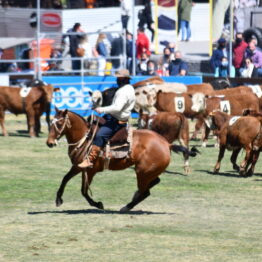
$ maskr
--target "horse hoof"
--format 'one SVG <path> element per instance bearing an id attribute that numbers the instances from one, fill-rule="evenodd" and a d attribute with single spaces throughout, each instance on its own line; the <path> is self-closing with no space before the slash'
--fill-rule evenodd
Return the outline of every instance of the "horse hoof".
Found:
<path id="1" fill-rule="evenodd" d="M 131 208 L 129 208 L 126 206 L 124 206 L 124 207 L 120 209 L 120 213 L 128 213 L 126 212 L 130 211 Z"/>
<path id="2" fill-rule="evenodd" d="M 102 202 L 98 202 L 97 204 L 97 208 L 100 209 L 104 210 L 104 207 Z"/>
<path id="3" fill-rule="evenodd" d="M 239 173 L 240 176 L 243 177 L 247 177 L 247 172 L 246 174 L 245 170 L 240 168 Z"/>
<path id="4" fill-rule="evenodd" d="M 56 206 L 58 207 L 62 205 L 63 204 L 63 200 L 61 198 L 57 198 L 56 201 Z"/>
<path id="5" fill-rule="evenodd" d="M 214 174 L 218 174 L 219 173 L 219 169 L 215 168 L 214 168 L 213 172 Z"/>
<path id="6" fill-rule="evenodd" d="M 240 169 L 238 165 L 234 165 L 233 168 L 235 170 L 238 172 L 240 171 Z"/>

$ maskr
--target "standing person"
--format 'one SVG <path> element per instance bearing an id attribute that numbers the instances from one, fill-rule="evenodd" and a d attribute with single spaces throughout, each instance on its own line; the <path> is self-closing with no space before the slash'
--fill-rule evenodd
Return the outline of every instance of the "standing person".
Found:
<path id="1" fill-rule="evenodd" d="M 248 45 L 243 39 L 242 33 L 238 32 L 236 35 L 235 43 L 233 45 L 233 64 L 235 68 L 237 77 L 241 76 L 240 69 L 242 67 L 244 58 L 245 51 L 248 46 Z"/>
<path id="2" fill-rule="evenodd" d="M 79 48 L 81 48 L 85 51 L 83 53 L 84 63 L 84 67 L 85 69 L 89 69 L 92 63 L 92 62 L 91 58 L 93 57 L 92 52 L 92 47 L 88 40 L 88 36 L 86 34 L 82 36 L 80 41 Z"/>
<path id="3" fill-rule="evenodd" d="M 98 75 L 100 76 L 104 76 L 105 72 L 106 64 L 106 57 L 108 56 L 107 49 L 105 43 L 106 35 L 104 33 L 100 33 L 97 39 L 96 46 L 96 50 L 98 54 Z"/>
<path id="4" fill-rule="evenodd" d="M 220 66 L 221 66 L 222 58 L 224 57 L 228 58 L 229 56 L 227 48 L 227 43 L 225 39 L 224 38 L 220 38 L 218 41 L 218 45 L 217 49 L 213 50 L 213 53 L 211 57 L 210 64 L 212 68 L 214 74 L 218 71 Z"/>
<path id="5" fill-rule="evenodd" d="M 144 32 L 144 29 L 142 28 L 138 28 L 138 31 L 136 43 L 136 56 L 139 60 L 141 57 L 142 53 L 144 53 L 144 52 L 149 56 L 151 55 L 150 48 L 150 42 L 148 38 Z"/>
<path id="6" fill-rule="evenodd" d="M 182 55 L 180 51 L 176 51 L 175 54 L 172 54 L 171 59 L 171 61 L 169 65 L 168 70 L 166 73 L 166 76 L 184 76 L 188 74 L 188 66 L 186 62 L 182 60 Z"/>
<path id="7" fill-rule="evenodd" d="M 180 28 L 182 32 L 182 41 L 189 41 L 191 37 L 191 31 L 190 24 L 192 7 L 194 4 L 195 3 L 191 0 L 181 0 L 179 1 L 178 10 L 178 15 L 180 24 Z"/>
<path id="8" fill-rule="evenodd" d="M 116 36 L 118 37 L 113 38 L 111 45 L 111 47 L 110 56 L 115 57 L 119 57 L 117 58 L 112 58 L 111 61 L 113 70 L 118 70 L 120 68 L 121 62 L 121 58 L 123 54 L 123 37 L 120 35 Z"/>
<path id="9" fill-rule="evenodd" d="M 134 89 L 132 85 L 130 85 L 130 81 L 129 70 L 123 69 L 116 74 L 117 78 L 118 89 L 114 96 L 112 105 L 109 106 L 96 108 L 95 111 L 100 114 L 106 114 L 102 117 L 107 121 L 100 128 L 96 134 L 92 146 L 91 151 L 87 157 L 83 162 L 78 165 L 81 168 L 92 168 L 94 163 L 98 157 L 101 150 L 106 144 L 111 137 L 119 130 L 123 127 L 126 127 L 130 116 L 131 116 L 131 112 L 134 107 L 136 98 Z"/>
<path id="10" fill-rule="evenodd" d="M 152 11 L 151 4 L 152 0 L 144 0 L 144 7 L 139 13 L 139 19 L 138 28 L 144 28 L 145 25 L 147 25 L 147 29 L 151 32 L 151 41 L 153 44 L 154 39 L 155 31 L 153 27 L 154 21 L 152 17 Z"/>
<path id="11" fill-rule="evenodd" d="M 126 66 L 130 73 L 131 71 L 132 73 L 132 68 L 133 52 L 133 35 L 129 32 L 127 30 L 126 37 L 126 55 L 127 57 Z"/>
<path id="12" fill-rule="evenodd" d="M 126 31 L 127 31 L 128 27 L 128 22 L 129 20 L 132 7 L 132 0 L 119 0 L 120 2 L 121 11 L 121 15 L 122 29 Z"/>
<path id="13" fill-rule="evenodd" d="M 70 29 L 66 32 L 69 33 L 69 34 L 64 35 L 62 39 L 62 44 L 65 44 L 65 38 L 68 37 L 69 37 L 69 52 L 72 58 L 74 58 L 78 57 L 77 51 L 76 51 L 78 47 L 80 42 L 81 36 L 84 32 L 81 28 L 81 24 L 79 23 L 75 23 L 72 29 Z M 80 70 L 81 66 L 80 60 L 72 60 L 72 70 Z M 73 34 L 70 34 L 71 32 Z M 79 74 L 78 72 L 77 74 Z"/>

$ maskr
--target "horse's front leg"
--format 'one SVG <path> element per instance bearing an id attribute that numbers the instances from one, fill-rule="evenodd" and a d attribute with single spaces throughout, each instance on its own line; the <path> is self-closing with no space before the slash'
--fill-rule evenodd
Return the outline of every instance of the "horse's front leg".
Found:
<path id="1" fill-rule="evenodd" d="M 84 170 L 82 173 L 82 185 L 81 192 L 82 194 L 91 206 L 93 206 L 99 209 L 104 209 L 103 203 L 101 202 L 97 202 L 92 199 L 88 194 L 88 190 L 93 178 L 94 174 L 93 172 Z"/>
<path id="2" fill-rule="evenodd" d="M 68 173 L 64 176 L 60 186 L 57 192 L 56 203 L 56 205 L 57 207 L 62 205 L 63 203 L 62 195 L 63 195 L 65 187 L 67 183 L 70 179 L 76 175 L 81 171 L 79 167 L 75 166 L 72 166 Z"/>

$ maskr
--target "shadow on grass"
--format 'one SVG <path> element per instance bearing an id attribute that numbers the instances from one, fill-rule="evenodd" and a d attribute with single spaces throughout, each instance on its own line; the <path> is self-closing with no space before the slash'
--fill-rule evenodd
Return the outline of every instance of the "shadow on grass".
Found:
<path id="1" fill-rule="evenodd" d="M 98 214 L 105 215 L 109 214 L 126 215 L 174 215 L 175 213 L 158 212 L 144 211 L 141 210 L 133 211 L 132 210 L 124 213 L 120 213 L 119 211 L 106 210 L 94 209 L 84 209 L 80 210 L 71 210 L 53 211 L 46 211 L 32 212 L 28 212 L 28 215 L 32 215 L 51 214 L 65 214 L 69 215 L 88 214 Z"/>
<path id="2" fill-rule="evenodd" d="M 176 172 L 166 170 L 162 173 L 173 174 L 175 175 L 188 176 L 182 173 Z M 134 170 L 136 169 L 132 166 L 130 167 L 128 168 Z"/>
<path id="3" fill-rule="evenodd" d="M 177 175 L 186 176 L 188 175 L 182 173 L 170 171 L 169 170 L 165 170 L 164 173 Z"/>
<path id="4" fill-rule="evenodd" d="M 14 132 L 15 131 L 8 132 L 8 136 L 13 137 L 30 137 L 28 131 L 26 130 L 17 130 Z M 3 136 L 1 133 L 0 136 Z"/>
<path id="5" fill-rule="evenodd" d="M 241 176 L 237 173 L 232 173 L 228 171 L 224 172 L 214 173 L 213 171 L 205 170 L 197 170 L 195 171 L 202 172 L 215 176 L 219 176 L 232 177 L 240 178 L 244 178 L 245 177 Z M 233 170 L 232 172 L 234 172 Z"/>

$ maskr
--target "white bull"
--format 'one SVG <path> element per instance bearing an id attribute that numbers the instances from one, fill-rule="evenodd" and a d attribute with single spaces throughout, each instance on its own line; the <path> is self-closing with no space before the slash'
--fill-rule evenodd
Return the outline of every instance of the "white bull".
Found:
<path id="1" fill-rule="evenodd" d="M 136 101 L 135 107 L 134 109 L 138 112 L 141 110 L 152 113 L 156 111 L 154 105 L 156 102 L 156 98 L 157 94 L 160 90 L 165 93 L 171 92 L 176 93 L 183 93 L 187 91 L 187 86 L 183 84 L 179 83 L 162 83 L 164 84 L 159 84 L 157 85 L 153 84 L 149 84 L 145 86 L 140 87 L 135 89 Z"/>

